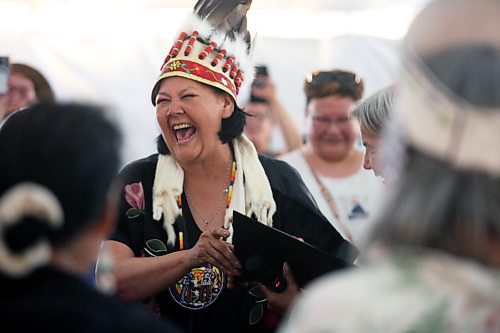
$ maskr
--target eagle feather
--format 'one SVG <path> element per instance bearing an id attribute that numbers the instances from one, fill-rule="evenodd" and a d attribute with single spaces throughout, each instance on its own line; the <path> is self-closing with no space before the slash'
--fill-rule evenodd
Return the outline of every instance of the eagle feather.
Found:
<path id="1" fill-rule="evenodd" d="M 247 43 L 247 53 L 250 49 L 251 39 L 247 27 L 247 22 L 246 15 L 251 5 L 252 0 L 198 0 L 194 8 L 194 14 L 206 21 L 219 32 L 223 33 L 233 39 L 237 36 L 239 36 Z"/>

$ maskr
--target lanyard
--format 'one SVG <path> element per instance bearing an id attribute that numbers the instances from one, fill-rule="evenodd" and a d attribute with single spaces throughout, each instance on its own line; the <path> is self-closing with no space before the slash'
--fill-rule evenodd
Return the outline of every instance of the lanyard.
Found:
<path id="1" fill-rule="evenodd" d="M 334 198 L 330 192 L 320 179 L 317 173 L 316 173 L 306 157 L 302 152 L 303 157 L 306 162 L 320 189 L 321 193 L 326 201 L 333 215 L 337 221 L 340 228 L 343 232 L 347 239 L 352 243 L 352 236 L 349 230 L 343 221 L 343 219 L 337 208 Z"/>

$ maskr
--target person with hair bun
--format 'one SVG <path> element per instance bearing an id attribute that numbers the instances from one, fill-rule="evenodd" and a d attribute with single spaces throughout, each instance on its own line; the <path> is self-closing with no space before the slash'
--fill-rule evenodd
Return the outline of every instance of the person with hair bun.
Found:
<path id="1" fill-rule="evenodd" d="M 23 332 L 39 331 L 62 332 L 179 332 L 175 327 L 152 316 L 145 310 L 120 299 L 105 295 L 84 281 L 86 273 L 93 267 L 103 240 L 114 230 L 117 198 L 114 188 L 114 180 L 121 161 L 120 157 L 121 135 L 115 124 L 105 116 L 102 107 L 78 103 L 56 104 L 41 103 L 12 114 L 4 123 L 0 131 L 0 318 L 3 326 Z"/>
<path id="2" fill-rule="evenodd" d="M 306 128 L 306 142 L 304 147 L 278 157 L 293 166 L 299 172 L 322 212 L 345 239 L 355 244 L 359 241 L 362 234 L 370 220 L 370 216 L 376 207 L 375 200 L 381 189 L 382 182 L 371 173 L 363 169 L 363 152 L 355 147 L 358 132 L 356 121 L 349 116 L 354 105 L 362 98 L 364 91 L 364 81 L 354 72 L 337 69 L 327 71 L 316 71 L 308 74 L 304 83 L 304 90 L 306 97 L 305 124 Z"/>

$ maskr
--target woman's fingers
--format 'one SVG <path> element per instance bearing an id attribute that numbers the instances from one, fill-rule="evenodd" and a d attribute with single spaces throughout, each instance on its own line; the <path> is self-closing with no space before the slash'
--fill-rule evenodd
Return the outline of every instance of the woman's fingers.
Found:
<path id="1" fill-rule="evenodd" d="M 238 271 L 242 268 L 241 264 L 234 254 L 234 245 L 224 241 L 224 242 L 217 244 L 221 245 L 222 243 L 222 247 L 216 247 L 221 254 L 229 261 L 231 266 Z M 212 234 L 216 239 L 220 239 L 225 240 L 230 236 L 230 232 L 223 228 L 217 228 L 212 230 Z"/>
<path id="2" fill-rule="evenodd" d="M 225 270 L 227 274 L 236 276 L 240 275 L 240 271 L 241 266 L 236 258 L 225 242 L 219 240 L 215 240 L 213 246 L 207 249 L 207 253 L 209 262 Z M 209 260 L 212 259 L 212 262 Z"/>
<path id="3" fill-rule="evenodd" d="M 222 228 L 218 228 L 213 230 L 203 232 L 196 246 L 198 249 L 198 261 L 201 263 L 209 263 L 222 269 L 226 274 L 238 276 L 240 273 L 241 265 L 233 252 L 234 247 L 230 244 L 222 240 L 230 236 L 230 232 Z"/>
<path id="4" fill-rule="evenodd" d="M 219 227 L 220 228 L 217 228 L 210 230 L 211 235 L 215 238 L 222 238 L 224 239 L 229 237 L 230 236 L 230 232 L 227 230 L 223 228 Z"/>
<path id="5" fill-rule="evenodd" d="M 285 262 L 283 268 L 283 275 L 287 282 L 287 288 L 283 292 L 279 293 L 274 292 L 263 285 L 259 283 L 259 285 L 266 296 L 268 303 L 268 307 L 275 312 L 279 314 L 285 313 L 294 302 L 300 292 L 300 290 L 293 276 L 293 274 L 288 263 Z"/>
<path id="6" fill-rule="evenodd" d="M 289 287 L 294 290 L 298 290 L 299 288 L 288 263 L 286 261 L 283 266 L 283 275 L 285 278 Z"/>

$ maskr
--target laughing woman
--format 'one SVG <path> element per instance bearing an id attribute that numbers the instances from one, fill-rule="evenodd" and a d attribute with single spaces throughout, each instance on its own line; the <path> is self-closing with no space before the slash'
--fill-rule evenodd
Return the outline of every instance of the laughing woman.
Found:
<path id="1" fill-rule="evenodd" d="M 160 316 L 171 318 L 188 332 L 228 332 L 273 331 L 277 321 L 254 291 L 240 285 L 233 285 L 232 279 L 240 274 L 241 264 L 233 253 L 231 216 L 234 210 L 257 219 L 261 222 L 302 238 L 307 242 L 348 261 L 353 262 L 356 250 L 340 236 L 319 211 L 297 173 L 284 162 L 257 155 L 254 146 L 242 134 L 246 114 L 236 105 L 236 97 L 243 81 L 251 82 L 253 66 L 247 58 L 249 49 L 245 39 L 213 29 L 205 22 L 194 16 L 180 34 L 166 58 L 151 95 L 161 133 L 158 139 L 158 153 L 132 163 L 122 169 L 121 176 L 124 184 L 119 225 L 115 235 L 108 242 L 116 260 L 116 273 L 118 292 L 125 297 L 146 303 Z M 292 283 L 286 291 L 279 295 L 285 303 L 294 297 L 299 289 Z M 246 20 L 244 13 L 240 21 Z"/>

